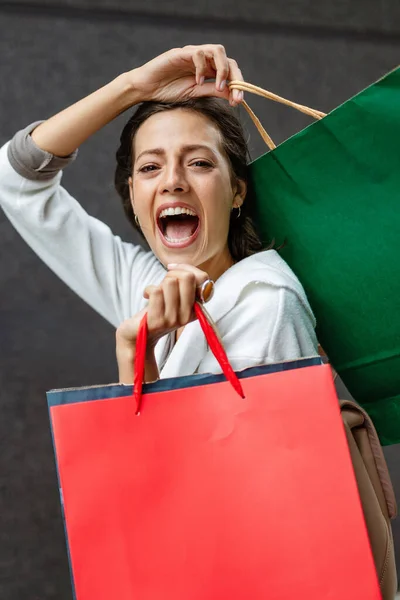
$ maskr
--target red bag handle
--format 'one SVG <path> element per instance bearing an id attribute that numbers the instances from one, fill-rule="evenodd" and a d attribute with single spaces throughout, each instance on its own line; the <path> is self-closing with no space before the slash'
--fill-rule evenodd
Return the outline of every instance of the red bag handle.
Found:
<path id="1" fill-rule="evenodd" d="M 194 307 L 195 313 L 211 350 L 218 362 L 225 376 L 237 393 L 243 398 L 245 397 L 241 384 L 231 365 L 217 333 L 201 305 L 196 301 Z M 146 351 L 148 330 L 147 321 L 147 314 L 146 312 L 140 323 L 136 343 L 136 351 L 134 365 L 134 388 L 133 397 L 136 408 L 136 414 L 140 414 L 141 403 L 142 399 L 142 392 L 145 370 L 145 357 Z"/>

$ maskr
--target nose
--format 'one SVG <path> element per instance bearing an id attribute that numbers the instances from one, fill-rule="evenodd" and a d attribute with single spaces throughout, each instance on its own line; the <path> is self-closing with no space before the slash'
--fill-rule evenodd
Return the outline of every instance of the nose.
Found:
<path id="1" fill-rule="evenodd" d="M 160 190 L 161 194 L 174 194 L 188 192 L 189 186 L 185 176 L 184 171 L 179 165 L 174 164 L 169 166 L 165 171 L 165 175 L 160 184 Z"/>

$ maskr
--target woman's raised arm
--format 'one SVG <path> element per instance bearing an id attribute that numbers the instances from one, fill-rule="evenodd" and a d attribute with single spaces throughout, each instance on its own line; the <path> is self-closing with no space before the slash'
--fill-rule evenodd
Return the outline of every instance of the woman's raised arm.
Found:
<path id="1" fill-rule="evenodd" d="M 242 79 L 241 73 L 235 61 L 227 57 L 222 45 L 201 45 L 173 49 L 158 56 L 143 66 L 124 73 L 103 87 L 52 117 L 38 126 L 31 134 L 34 141 L 38 147 L 56 156 L 68 156 L 88 138 L 131 106 L 147 100 L 170 102 L 187 98 L 205 96 L 215 96 L 229 99 L 233 106 L 243 100 L 243 93 L 237 90 L 230 92 L 226 85 L 226 79 Z M 205 79 L 215 79 L 215 83 L 204 83 Z"/>
<path id="2" fill-rule="evenodd" d="M 39 257 L 72 289 L 115 326 L 144 307 L 143 291 L 146 286 L 159 283 L 165 275 L 165 270 L 152 253 L 145 252 L 141 247 L 123 243 L 106 225 L 88 215 L 80 205 L 61 185 L 61 170 L 73 159 L 75 150 L 89 137 L 131 106 L 146 100 L 172 101 L 201 96 L 217 96 L 229 99 L 232 105 L 241 102 L 241 93 L 236 90 L 231 93 L 224 82 L 228 79 L 241 79 L 241 74 L 236 62 L 228 58 L 223 47 L 218 45 L 204 45 L 173 49 L 138 68 L 125 72 L 103 87 L 40 124 L 34 124 L 19 132 L 0 151 L 0 205 L 15 228 Z M 213 78 L 216 82 L 203 82 Z"/>
<path id="3" fill-rule="evenodd" d="M 32 138 L 38 147 L 56 156 L 63 157 L 69 155 L 91 136 L 131 106 L 141 101 L 132 84 L 129 74 L 123 74 L 118 77 L 103 87 L 40 124 L 31 134 Z"/>

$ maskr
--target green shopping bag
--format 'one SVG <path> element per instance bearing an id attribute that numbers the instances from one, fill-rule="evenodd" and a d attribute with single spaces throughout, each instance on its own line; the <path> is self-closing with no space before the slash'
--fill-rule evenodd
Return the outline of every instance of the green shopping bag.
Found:
<path id="1" fill-rule="evenodd" d="M 316 122 L 252 163 L 251 172 L 255 195 L 255 216 L 264 242 L 275 238 L 277 245 L 286 242 L 281 254 L 302 282 L 316 316 L 318 337 L 331 362 L 354 397 L 370 414 L 378 431 L 382 444 L 400 443 L 400 67 L 327 115 L 289 102 L 248 84 L 231 83 L 236 88 L 254 92 L 291 105 L 321 120 Z M 270 138 L 263 132 L 264 138 L 271 147 Z"/>

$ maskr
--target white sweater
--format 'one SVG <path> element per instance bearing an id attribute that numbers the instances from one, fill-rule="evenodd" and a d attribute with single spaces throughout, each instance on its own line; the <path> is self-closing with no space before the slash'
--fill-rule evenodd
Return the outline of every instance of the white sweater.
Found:
<path id="1" fill-rule="evenodd" d="M 144 288 L 151 283 L 156 284 L 162 280 L 166 272 L 153 253 L 145 251 L 141 247 L 124 242 L 112 233 L 108 226 L 87 214 L 81 206 L 60 184 L 62 173 L 48 173 L 45 179 L 28 178 L 30 170 L 25 166 L 11 165 L 7 153 L 8 143 L 0 149 L 0 205 L 15 228 L 34 251 L 69 287 L 107 320 L 115 326 L 136 313 L 146 305 L 143 295 Z M 216 324 L 233 368 L 239 370 L 247 367 L 317 355 L 317 342 L 314 330 L 315 320 L 302 287 L 292 271 L 273 249 L 249 257 L 234 265 L 216 281 L 214 298 L 207 304 L 207 309 Z M 162 378 L 208 372 L 220 373 L 220 368 L 207 346 L 198 322 L 193 322 L 186 327 L 174 346 L 171 336 L 164 336 L 156 346 L 156 357 Z M 45 168 L 51 159 L 47 156 L 40 168 Z"/>

